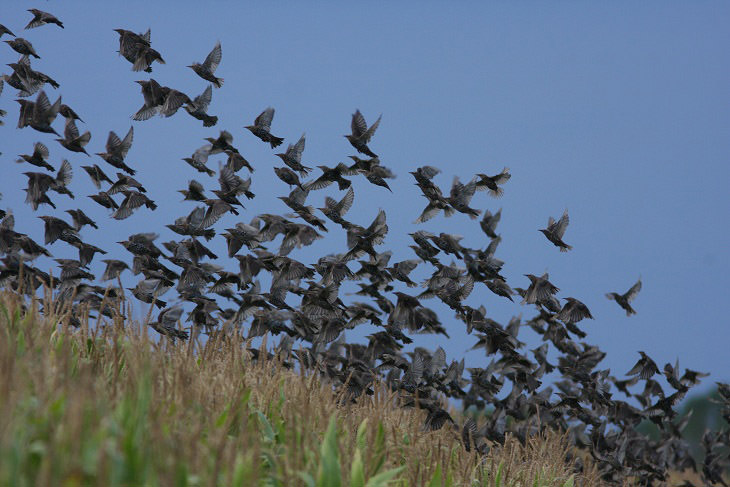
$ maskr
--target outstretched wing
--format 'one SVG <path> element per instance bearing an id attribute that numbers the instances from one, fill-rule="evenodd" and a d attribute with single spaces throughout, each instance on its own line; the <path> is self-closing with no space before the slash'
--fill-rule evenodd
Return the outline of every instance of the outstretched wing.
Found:
<path id="1" fill-rule="evenodd" d="M 215 72 L 221 60 L 222 54 L 221 45 L 218 41 L 213 49 L 208 55 L 203 63 L 203 67 L 211 73 Z"/>

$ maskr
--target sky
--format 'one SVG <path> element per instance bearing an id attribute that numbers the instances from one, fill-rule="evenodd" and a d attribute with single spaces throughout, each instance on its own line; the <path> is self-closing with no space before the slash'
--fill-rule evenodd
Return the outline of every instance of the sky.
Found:
<path id="1" fill-rule="evenodd" d="M 484 248 L 489 240 L 468 216 L 438 217 L 421 226 L 412 224 L 426 204 L 408 171 L 427 164 L 443 169 L 435 180 L 447 193 L 454 175 L 467 182 L 475 173 L 495 174 L 509 166 L 512 175 L 500 200 L 478 192 L 471 205 L 483 211 L 503 209 L 497 257 L 506 262 L 503 272 L 512 286 L 527 287 L 526 273 L 549 273 L 561 296 L 583 300 L 596 319 L 581 322 L 590 342 L 608 353 L 602 365 L 622 377 L 645 350 L 661 367 L 668 362 L 713 374 L 704 384 L 730 379 L 728 300 L 730 265 L 729 193 L 730 119 L 730 4 L 725 2 L 505 3 L 377 2 L 368 7 L 352 2 L 279 2 L 273 5 L 249 2 L 79 2 L 18 2 L 0 13 L 0 23 L 31 42 L 42 57 L 32 66 L 59 81 L 61 89 L 45 88 L 52 101 L 59 95 L 86 121 L 78 129 L 92 131 L 89 153 L 102 152 L 110 129 L 123 137 L 133 124 L 136 136 L 127 160 L 160 208 L 154 212 L 142 209 L 122 223 L 84 196 L 97 192 L 79 166 L 96 162 L 112 177 L 115 171 L 99 158 L 70 153 L 46 135 L 28 128 L 17 131 L 15 90 L 6 85 L 0 103 L 8 113 L 0 130 L 0 207 L 13 209 L 19 230 L 43 242 L 43 223 L 37 216 L 51 213 L 46 206 L 34 214 L 24 202 L 27 168 L 13 163 L 18 154 L 29 153 L 35 140 L 47 143 L 54 168 L 66 157 L 73 164 L 75 200 L 52 196 L 60 209 L 81 208 L 100 224 L 100 231 L 84 228 L 82 237 L 110 252 L 105 258 L 130 258 L 116 242 L 140 231 L 161 231 L 160 243 L 175 236 L 161 227 L 195 208 L 178 193 L 193 177 L 212 190 L 215 180 L 195 172 L 181 160 L 225 128 L 254 168 L 252 190 L 257 196 L 239 218 L 228 215 L 215 227 L 222 230 L 263 212 L 289 213 L 279 199 L 289 188 L 274 176 L 275 152 L 244 129 L 268 105 L 277 109 L 271 132 L 293 143 L 306 131 L 305 165 L 335 165 L 355 153 L 345 138 L 353 111 L 360 109 L 370 124 L 382 113 L 381 124 L 370 146 L 399 177 L 391 182 L 392 193 L 357 179 L 355 203 L 347 219 L 366 226 L 381 208 L 386 210 L 390 232 L 381 250 L 393 250 L 393 262 L 411 257 L 409 233 L 418 229 L 462 235 L 465 246 Z M 222 45 L 222 61 L 217 73 L 226 83 L 214 92 L 209 112 L 221 120 L 210 129 L 185 114 L 134 123 L 130 117 L 143 103 L 137 80 L 150 78 L 194 97 L 208 85 L 185 66 L 204 59 L 218 40 Z M 167 62 L 153 65 L 153 74 L 131 72 L 131 65 L 118 54 L 116 27 L 141 32 L 152 28 L 152 44 Z M 468 351 L 474 341 L 447 309 L 428 301 L 439 313 L 452 338 L 422 337 L 417 345 L 445 347 L 449 359 L 465 356 L 471 366 L 487 366 L 483 350 Z M 496 297 L 480 284 L 466 302 L 487 307 L 488 316 L 504 323 L 513 315 L 533 316 L 533 310 Z M 571 221 L 564 238 L 574 249 L 562 254 L 538 232 L 551 216 L 558 218 L 567 207 Z M 310 248 L 295 251 L 289 256 L 310 263 L 322 254 L 346 251 L 344 235 L 331 225 L 331 234 Z M 624 292 L 641 276 L 643 288 L 633 304 L 638 314 L 629 318 L 605 293 Z M 52 25 L 25 31 L 31 6 L 52 12 L 64 22 L 65 30 Z M 321 207 L 325 195 L 342 196 L 335 188 L 313 193 L 307 203 Z M 61 241 L 49 247 L 55 257 L 74 257 Z M 0 44 L 0 65 L 16 61 L 17 55 Z M 539 338 L 524 332 L 529 349 L 540 345 Z M 214 250 L 225 256 L 223 243 L 212 241 Z M 208 164 L 214 170 L 223 158 L 212 156 Z M 103 269 L 98 257 L 91 270 L 100 275 Z M 414 274 L 425 279 L 426 266 Z"/>

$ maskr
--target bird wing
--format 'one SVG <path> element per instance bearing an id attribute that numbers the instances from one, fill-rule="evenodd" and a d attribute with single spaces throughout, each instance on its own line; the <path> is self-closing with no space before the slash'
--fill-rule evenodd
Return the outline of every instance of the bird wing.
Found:
<path id="1" fill-rule="evenodd" d="M 348 212 L 352 205 L 354 201 L 354 191 L 352 187 L 350 187 L 345 195 L 335 207 L 335 211 L 336 210 L 340 217 L 342 217 Z"/>
<path id="2" fill-rule="evenodd" d="M 203 63 L 203 67 L 211 73 L 214 73 L 218 66 L 221 60 L 222 54 L 221 45 L 219 41 L 208 55 Z"/>
<path id="3" fill-rule="evenodd" d="M 71 181 L 73 173 L 71 165 L 68 160 L 64 159 L 58 171 L 56 179 L 57 183 L 63 186 L 67 186 Z"/>
<path id="4" fill-rule="evenodd" d="M 207 87 L 201 94 L 194 98 L 194 103 L 197 109 L 202 112 L 206 112 L 210 103 L 212 99 L 212 85 L 208 85 Z"/>
<path id="5" fill-rule="evenodd" d="M 273 107 L 269 107 L 261 113 L 256 119 L 254 123 L 255 126 L 263 128 L 267 130 L 270 129 L 271 124 L 273 120 L 274 114 L 275 111 Z"/>
<path id="6" fill-rule="evenodd" d="M 49 151 L 47 147 L 42 143 L 37 141 L 34 145 L 34 154 L 36 154 L 45 161 L 49 156 Z"/>
<path id="7" fill-rule="evenodd" d="M 555 229 L 555 234 L 558 238 L 562 238 L 569 223 L 569 218 L 567 209 L 566 209 L 560 219 L 557 223 Z"/>
<path id="8" fill-rule="evenodd" d="M 369 141 L 372 137 L 376 131 L 381 121 L 382 117 L 382 115 L 380 115 L 376 121 L 367 129 L 364 140 L 365 143 L 369 142 Z"/>
<path id="9" fill-rule="evenodd" d="M 123 140 L 119 141 L 118 145 L 119 149 L 119 154 L 122 159 L 125 158 L 133 142 L 134 133 L 132 125 L 128 132 Z M 115 134 L 116 139 L 118 139 Z"/>
<path id="10" fill-rule="evenodd" d="M 357 138 L 362 137 L 367 131 L 367 124 L 359 109 L 352 115 L 351 127 L 352 135 Z"/>
<path id="11" fill-rule="evenodd" d="M 626 301 L 630 302 L 635 298 L 641 289 L 642 287 L 642 283 L 640 279 L 627 291 L 625 295 Z"/>
<path id="12" fill-rule="evenodd" d="M 71 141 L 79 137 L 79 132 L 73 118 L 69 118 L 66 120 L 64 132 L 64 137 L 67 141 Z"/>

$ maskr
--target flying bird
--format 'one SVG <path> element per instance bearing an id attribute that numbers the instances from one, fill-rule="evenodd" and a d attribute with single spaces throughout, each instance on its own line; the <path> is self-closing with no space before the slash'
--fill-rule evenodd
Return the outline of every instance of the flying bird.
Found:
<path id="1" fill-rule="evenodd" d="M 367 155 L 370 157 L 379 157 L 371 151 L 367 145 L 379 126 L 382 116 L 382 114 L 369 128 L 359 109 L 352 115 L 351 128 L 351 134 L 344 136 L 357 151 Z"/>
<path id="2" fill-rule="evenodd" d="M 37 9 L 32 8 L 27 10 L 32 13 L 33 13 L 34 17 L 25 27 L 24 29 L 30 29 L 42 26 L 48 24 L 57 24 L 60 28 L 64 28 L 63 24 L 58 18 L 51 14 Z"/>
<path id="3" fill-rule="evenodd" d="M 191 65 L 187 66 L 190 68 L 203 79 L 211 82 L 216 88 L 220 88 L 224 82 L 223 78 L 217 78 L 214 74 L 221 60 L 222 54 L 220 42 L 217 42 L 214 48 L 207 56 L 202 64 L 195 62 Z"/>
<path id="4" fill-rule="evenodd" d="M 275 109 L 271 107 L 268 107 L 256 118 L 253 125 L 249 125 L 244 127 L 261 140 L 270 144 L 272 149 L 282 144 L 284 139 L 273 135 L 270 133 L 271 125 L 275 113 Z"/>
<path id="5" fill-rule="evenodd" d="M 615 293 L 616 292 L 607 293 L 606 296 L 608 299 L 616 301 L 626 312 L 627 317 L 633 315 L 631 314 L 636 314 L 636 311 L 632 308 L 630 304 L 633 300 L 638 294 L 642 287 L 641 279 L 639 279 L 627 292 L 623 294 Z"/>
<path id="6" fill-rule="evenodd" d="M 569 218 L 567 208 L 560 219 L 556 222 L 553 217 L 549 218 L 547 229 L 538 230 L 546 236 L 546 238 L 556 246 L 559 247 L 561 252 L 566 252 L 572 249 L 572 247 L 561 240 L 569 223 Z"/>

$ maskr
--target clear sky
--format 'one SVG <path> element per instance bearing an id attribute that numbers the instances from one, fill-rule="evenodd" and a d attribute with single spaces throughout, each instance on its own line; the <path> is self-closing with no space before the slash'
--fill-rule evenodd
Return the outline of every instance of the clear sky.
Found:
<path id="1" fill-rule="evenodd" d="M 661 366 L 678 358 L 681 366 L 713 373 L 712 380 L 730 380 L 730 323 L 728 319 L 730 251 L 730 156 L 730 5 L 726 2 L 593 2 L 445 3 L 279 2 L 274 6 L 251 2 L 69 2 L 30 2 L 63 20 L 64 31 L 53 25 L 22 31 L 32 15 L 19 6 L 2 8 L 0 23 L 31 41 L 42 58 L 32 65 L 59 81 L 61 89 L 45 88 L 52 101 L 59 95 L 87 122 L 78 128 L 92 131 L 89 153 L 103 151 L 109 129 L 122 136 L 134 124 L 135 140 L 127 159 L 160 207 L 155 213 L 142 209 L 123 222 L 113 221 L 85 196 L 96 192 L 79 165 L 97 162 L 111 177 L 116 172 L 99 158 L 69 153 L 49 137 L 29 129 L 17 130 L 15 90 L 6 85 L 0 103 L 9 113 L 0 129 L 1 207 L 15 211 L 19 230 L 42 242 L 44 206 L 35 214 L 23 203 L 27 169 L 12 162 L 39 140 L 48 145 L 55 168 L 67 157 L 75 168 L 75 201 L 52 195 L 60 210 L 80 207 L 101 224 L 101 231 L 83 230 L 84 239 L 110 251 L 109 257 L 130 259 L 116 242 L 138 231 L 156 231 L 194 208 L 177 193 L 194 177 L 213 190 L 215 181 L 195 172 L 181 160 L 222 129 L 229 130 L 242 153 L 255 167 L 252 189 L 258 196 L 241 216 L 247 223 L 256 213 L 289 211 L 276 197 L 288 191 L 271 170 L 281 162 L 268 147 L 243 129 L 268 105 L 277 108 L 271 131 L 292 143 L 306 131 L 305 165 L 334 165 L 354 152 L 342 135 L 348 133 L 351 114 L 359 107 L 370 124 L 382 113 L 382 123 L 370 146 L 399 177 L 391 183 L 393 194 L 358 179 L 350 220 L 366 226 L 381 207 L 387 211 L 390 234 L 380 250 L 393 249 L 395 261 L 412 257 L 407 233 L 419 228 L 412 223 L 426 204 L 408 172 L 428 163 L 444 170 L 435 180 L 447 191 L 455 174 L 465 181 L 478 172 L 493 174 L 508 166 L 513 174 L 500 201 L 478 192 L 472 206 L 493 211 L 503 208 L 498 256 L 506 262 L 504 273 L 512 286 L 528 287 L 524 274 L 549 272 L 562 297 L 574 296 L 588 305 L 596 320 L 582 323 L 590 341 L 609 353 L 603 364 L 619 376 L 629 370 L 643 349 Z M 186 65 L 203 60 L 217 40 L 222 42 L 223 57 L 217 75 L 226 79 L 223 88 L 214 90 L 210 113 L 220 117 L 219 125 L 208 129 L 181 111 L 172 118 L 133 123 L 129 117 L 143 104 L 137 81 L 151 75 L 131 72 L 131 65 L 118 55 L 117 27 L 140 32 L 152 28 L 152 44 L 168 63 L 153 66 L 152 77 L 193 97 L 207 86 Z M 448 219 L 439 216 L 421 228 L 464 235 L 464 245 L 483 248 L 488 242 L 477 223 L 460 214 Z M 490 317 L 506 323 L 512 315 L 532 316 L 533 310 L 499 299 L 479 284 L 467 303 L 485 303 Z M 447 310 L 440 314 L 453 339 L 422 340 L 425 346 L 443 345 L 449 358 L 462 357 L 474 342 Z M 571 220 L 564 239 L 575 248 L 562 254 L 537 231 L 568 208 Z M 321 254 L 346 251 L 343 233 L 335 230 L 329 238 L 290 255 L 307 263 Z M 625 292 L 641 275 L 644 285 L 634 304 L 639 314 L 630 318 L 603 294 L 610 291 Z M 309 203 L 320 207 L 325 194 L 337 196 L 336 188 L 312 193 Z M 18 59 L 5 43 L 0 46 L 2 65 Z M 54 257 L 73 256 L 62 241 L 51 246 Z M 472 365 L 486 365 L 482 350 L 467 354 Z M 215 228 L 224 229 L 241 220 L 228 215 Z M 540 343 L 532 334 L 524 333 L 532 349 Z M 208 166 L 217 169 L 219 157 L 212 156 Z M 97 261 L 91 268 L 100 276 L 103 268 Z M 164 230 L 159 243 L 174 237 Z M 225 255 L 220 241 L 213 248 Z"/>

